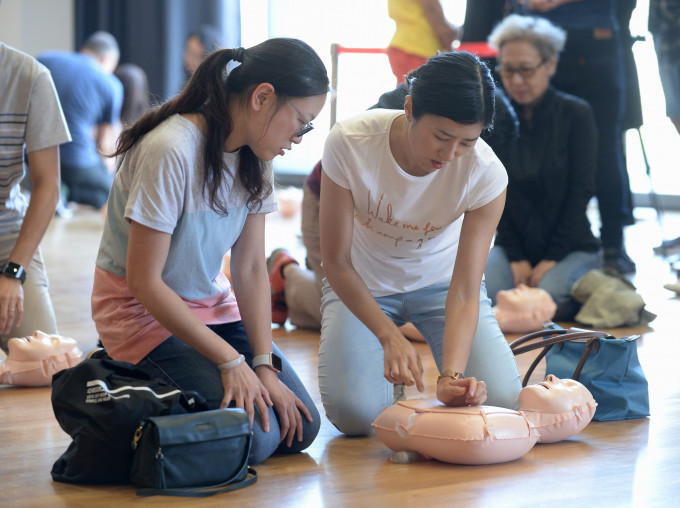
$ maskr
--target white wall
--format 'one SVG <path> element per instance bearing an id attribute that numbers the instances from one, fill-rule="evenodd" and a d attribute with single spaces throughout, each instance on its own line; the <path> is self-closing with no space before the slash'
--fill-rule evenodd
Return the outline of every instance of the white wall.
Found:
<path id="1" fill-rule="evenodd" d="M 75 30 L 74 7 L 74 0 L 0 0 L 0 40 L 5 43 L 29 54 L 35 56 L 44 51 L 56 49 L 61 50 L 75 50 L 74 34 Z"/>

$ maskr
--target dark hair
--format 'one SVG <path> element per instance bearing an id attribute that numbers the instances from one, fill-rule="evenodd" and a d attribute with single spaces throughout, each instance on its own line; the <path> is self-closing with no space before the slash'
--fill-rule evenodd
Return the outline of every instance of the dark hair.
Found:
<path id="1" fill-rule="evenodd" d="M 118 65 L 114 72 L 115 76 L 120 80 L 123 86 L 123 101 L 120 116 L 122 125 L 126 125 L 135 122 L 149 107 L 149 91 L 147 75 L 143 69 L 136 64 L 128 63 Z"/>
<path id="2" fill-rule="evenodd" d="M 222 34 L 218 29 L 208 25 L 203 25 L 197 30 L 192 32 L 187 36 L 187 40 L 193 37 L 197 38 L 200 41 L 204 48 L 206 53 L 212 52 L 218 49 L 223 49 L 225 44 L 224 45 Z"/>
<path id="3" fill-rule="evenodd" d="M 312 48 L 300 40 L 288 38 L 272 38 L 246 50 L 242 48 L 219 50 L 212 53 L 204 60 L 180 94 L 167 102 L 151 110 L 120 135 L 114 156 L 124 155 L 143 136 L 169 117 L 176 114 L 202 113 L 207 124 L 206 141 L 204 151 L 204 182 L 211 208 L 219 213 L 228 214 L 227 204 L 220 200 L 219 192 L 227 168 L 223 160 L 225 142 L 234 127 L 228 106 L 231 100 L 247 101 L 256 87 L 262 83 L 269 83 L 274 87 L 280 106 L 288 98 L 321 95 L 329 92 L 329 81 L 324 64 Z M 255 156 L 249 146 L 243 146 L 240 150 L 240 160 L 236 175 L 249 194 L 248 205 L 261 206 L 262 198 L 271 194 L 272 184 L 267 164 Z M 227 75 L 227 64 L 236 56 L 242 63 Z"/>
<path id="4" fill-rule="evenodd" d="M 426 114 L 442 116 L 460 124 L 467 125 L 479 123 L 486 129 L 490 129 L 493 125 L 495 110 L 495 85 L 488 67 L 477 56 L 465 51 L 454 51 L 446 53 L 440 53 L 428 60 L 425 64 L 409 73 L 406 80 L 409 95 L 412 96 L 413 116 L 417 119 Z"/>

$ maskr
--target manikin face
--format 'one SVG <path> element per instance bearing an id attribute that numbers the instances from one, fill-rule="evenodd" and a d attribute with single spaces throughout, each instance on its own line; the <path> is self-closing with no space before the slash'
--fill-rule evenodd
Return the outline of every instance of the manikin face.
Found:
<path id="1" fill-rule="evenodd" d="M 538 50 L 531 42 L 524 40 L 518 40 L 503 44 L 499 56 L 499 66 L 503 69 L 500 74 L 504 87 L 513 100 L 523 106 L 533 106 L 540 102 L 548 88 L 550 80 L 556 69 L 556 60 L 554 56 L 545 62 Z"/>
<path id="2" fill-rule="evenodd" d="M 516 287 L 509 290 L 502 290 L 498 292 L 496 297 L 498 308 L 504 311 L 513 312 L 525 312 L 528 310 L 543 306 L 544 307 L 551 302 L 549 295 L 543 290 L 539 288 L 532 288 L 521 283 Z"/>
<path id="3" fill-rule="evenodd" d="M 22 338 L 13 338 L 8 341 L 8 348 L 9 350 L 8 359 L 16 361 L 31 361 L 42 360 L 51 356 L 62 354 L 70 351 L 78 345 L 74 339 L 56 335 L 48 335 L 43 332 L 36 330 L 33 335 Z"/>
<path id="4" fill-rule="evenodd" d="M 414 176 L 424 176 L 444 168 L 452 161 L 464 155 L 473 149 L 482 131 L 482 124 L 473 124 L 469 125 L 461 124 L 442 116 L 428 114 L 415 119 L 412 114 L 411 96 L 407 96 L 405 102 L 406 124 L 410 166 L 403 169 Z"/>
<path id="5" fill-rule="evenodd" d="M 581 406 L 592 400 L 592 396 L 585 386 L 577 381 L 570 379 L 560 379 L 553 375 L 548 375 L 543 382 L 537 384 L 529 385 L 522 389 L 520 393 L 520 407 L 524 410 L 545 413 L 563 413 L 572 410 L 574 407 Z"/>
<path id="6" fill-rule="evenodd" d="M 258 158 L 269 162 L 277 155 L 284 156 L 286 150 L 290 150 L 293 144 L 299 144 L 302 140 L 302 135 L 319 113 L 325 104 L 326 94 L 301 98 L 291 98 L 284 101 L 278 102 L 276 96 L 272 96 L 263 106 L 259 116 L 260 121 L 255 123 L 250 135 L 250 139 L 247 143 Z"/>

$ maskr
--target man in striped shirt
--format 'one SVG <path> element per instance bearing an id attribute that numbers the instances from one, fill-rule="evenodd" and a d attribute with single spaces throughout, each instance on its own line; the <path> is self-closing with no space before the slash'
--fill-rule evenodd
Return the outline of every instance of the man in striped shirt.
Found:
<path id="1" fill-rule="evenodd" d="M 29 336 L 37 329 L 50 334 L 58 333 L 54 313 L 48 291 L 48 281 L 39 245 L 54 213 L 59 196 L 60 183 L 59 162 L 59 145 L 71 140 L 69 132 L 50 73 L 32 57 L 0 42 L 0 275 L 0 347 L 6 351 L 8 338 Z M 26 173 L 26 164 L 32 181 L 31 201 L 21 192 L 20 184 Z"/>

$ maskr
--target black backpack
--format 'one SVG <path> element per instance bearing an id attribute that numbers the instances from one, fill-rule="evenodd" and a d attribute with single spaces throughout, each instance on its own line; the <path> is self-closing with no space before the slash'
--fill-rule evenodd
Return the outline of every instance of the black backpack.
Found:
<path id="1" fill-rule="evenodd" d="M 132 443 L 135 431 L 143 420 L 152 416 L 191 413 L 210 409 L 201 395 L 194 392 L 184 392 L 159 380 L 150 378 L 132 364 L 108 359 L 87 359 L 75 366 L 58 372 L 53 376 L 51 400 L 55 416 L 62 429 L 74 439 L 67 449 L 54 464 L 51 473 L 53 479 L 60 482 L 93 484 L 112 483 L 130 483 L 130 471 L 134 453 Z"/>

